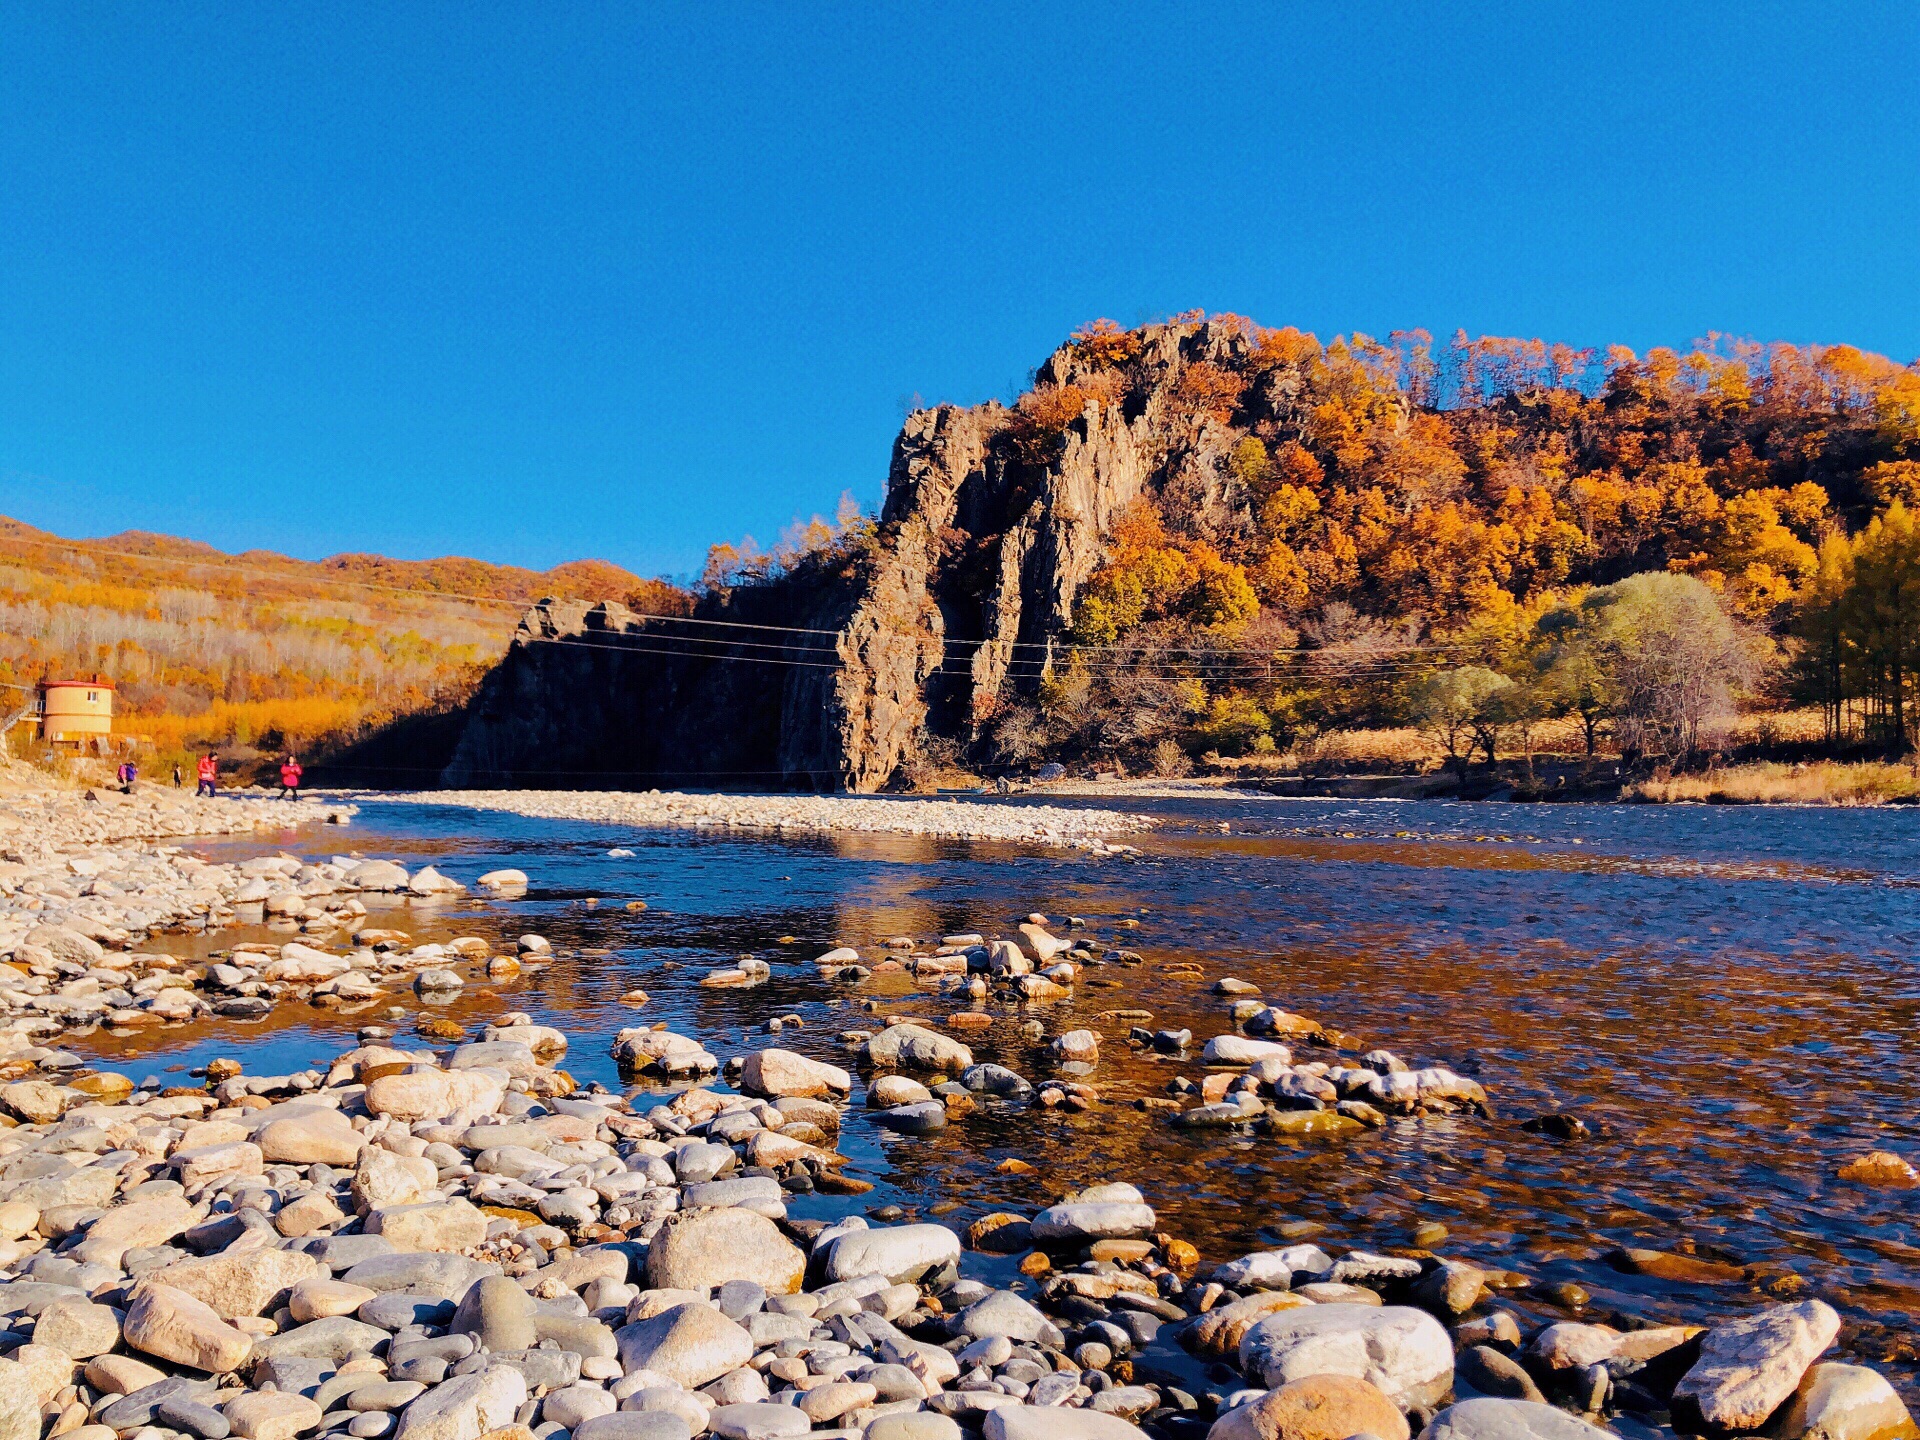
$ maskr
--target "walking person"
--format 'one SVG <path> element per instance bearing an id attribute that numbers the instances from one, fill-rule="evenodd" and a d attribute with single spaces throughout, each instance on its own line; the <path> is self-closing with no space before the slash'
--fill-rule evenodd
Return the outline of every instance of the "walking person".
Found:
<path id="1" fill-rule="evenodd" d="M 173 787 L 177 789 L 181 787 L 182 783 L 182 770 L 180 764 L 176 762 L 173 767 L 172 774 L 172 781 Z"/>
<path id="2" fill-rule="evenodd" d="M 218 776 L 218 766 L 217 757 L 211 752 L 207 752 L 197 763 L 197 779 L 196 796 L 214 797 L 216 793 L 216 784 Z"/>
<path id="3" fill-rule="evenodd" d="M 303 772 L 303 768 L 294 755 L 288 754 L 280 767 L 280 794 L 278 798 L 297 799 Z"/>
<path id="4" fill-rule="evenodd" d="M 137 777 L 137 771 L 134 763 L 129 760 L 121 763 L 116 772 L 118 782 L 123 794 L 131 794 Z"/>

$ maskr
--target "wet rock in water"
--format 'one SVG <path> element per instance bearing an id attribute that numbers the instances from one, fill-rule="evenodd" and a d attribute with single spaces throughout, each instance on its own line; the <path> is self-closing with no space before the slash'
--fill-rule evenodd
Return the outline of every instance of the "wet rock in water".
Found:
<path id="1" fill-rule="evenodd" d="M 996 1064 L 981 1064 L 968 1067 L 960 1074 L 960 1082 L 968 1091 L 1013 1099 L 1023 1098 L 1032 1093 L 1032 1084 L 1010 1069 Z"/>
<path id="2" fill-rule="evenodd" d="M 1548 1404 L 1513 1399 L 1475 1398 L 1463 1400 L 1440 1411 L 1422 1431 L 1419 1440 L 1610 1440 L 1611 1432 L 1590 1424 Z"/>
<path id="3" fill-rule="evenodd" d="M 1771 1429 L 1779 1440 L 1867 1440 L 1911 1434 L 1913 1422 L 1906 1406 L 1884 1377 L 1867 1367 L 1831 1362 L 1813 1364 L 1801 1382 L 1793 1398 Z"/>
<path id="4" fill-rule="evenodd" d="M 1360 1250 L 1349 1251 L 1335 1263 L 1327 1278 L 1336 1283 L 1361 1284 L 1414 1280 L 1421 1274 L 1422 1266 L 1418 1260 L 1407 1257 L 1387 1256 Z"/>
<path id="5" fill-rule="evenodd" d="M 1272 1251 L 1256 1252 L 1215 1267 L 1210 1278 L 1233 1289 L 1260 1288 L 1274 1290 L 1288 1290 L 1297 1274 L 1315 1278 L 1331 1273 L 1335 1262 L 1320 1247 L 1312 1245 L 1295 1245 Z"/>
<path id="6" fill-rule="evenodd" d="M 866 1042 L 865 1053 L 869 1062 L 877 1068 L 895 1068 L 937 1072 L 961 1072 L 973 1065 L 973 1054 L 966 1045 L 918 1025 L 903 1023 L 890 1026 L 871 1036 Z"/>
<path id="7" fill-rule="evenodd" d="M 1447 1392 L 1453 1381 L 1454 1355 L 1450 1337 L 1434 1318 L 1421 1310 L 1398 1306 L 1372 1307 L 1337 1303 L 1280 1312 L 1261 1320 L 1248 1330 L 1239 1345 L 1239 1368 L 1273 1388 L 1314 1373 L 1351 1375 L 1371 1382 L 1402 1408 L 1436 1404 Z"/>
<path id="8" fill-rule="evenodd" d="M 1680 1283 L 1711 1285 L 1738 1283 L 1749 1278 L 1746 1267 L 1694 1256 L 1647 1249 L 1621 1248 L 1610 1252 L 1607 1257 L 1609 1264 L 1622 1271 Z"/>
<path id="9" fill-rule="evenodd" d="M 1093 1030 L 1077 1029 L 1058 1035 L 1051 1043 L 1051 1050 L 1056 1059 L 1065 1063 L 1091 1064 L 1097 1062 L 1099 1055 L 1099 1037 Z"/>
<path id="10" fill-rule="evenodd" d="M 874 1108 L 889 1108 L 922 1103 L 933 1098 L 930 1090 L 921 1083 L 903 1075 L 886 1074 L 876 1076 L 868 1091 L 867 1104 Z"/>
<path id="11" fill-rule="evenodd" d="M 778 1097 L 816 1097 L 848 1093 L 852 1086 L 852 1078 L 846 1070 L 814 1060 L 789 1050 L 770 1048 L 747 1055 L 741 1074 L 742 1087 L 752 1093 Z"/>
<path id="12" fill-rule="evenodd" d="M 1870 1152 L 1850 1159 L 1839 1167 L 1838 1178 L 1842 1181 L 1871 1187 L 1910 1188 L 1920 1184 L 1920 1171 L 1902 1157 L 1892 1152 L 1881 1150 Z"/>
<path id="13" fill-rule="evenodd" d="M 1591 1137 L 1590 1127 L 1580 1117 L 1562 1112 L 1549 1112 L 1532 1118 L 1522 1123 L 1521 1128 L 1528 1132 L 1541 1134 L 1564 1141 L 1581 1140 Z"/>
<path id="14" fill-rule="evenodd" d="M 806 1255 L 782 1234 L 772 1221 L 754 1211 L 737 1207 L 693 1211 L 669 1217 L 649 1246 L 646 1263 L 648 1283 L 654 1289 L 707 1290 L 730 1280 L 749 1280 L 771 1294 L 791 1294 L 799 1289 L 807 1267 Z"/>
<path id="15" fill-rule="evenodd" d="M 1033 1217 L 1031 1223 L 1033 1238 L 1038 1242 L 1072 1242 L 1110 1238 L 1130 1238 L 1150 1233 L 1156 1222 L 1155 1214 L 1130 1187 L 1115 1187 L 1131 1191 L 1131 1198 L 1070 1201 L 1049 1207 Z"/>
<path id="16" fill-rule="evenodd" d="M 1287 1046 L 1275 1042 L 1252 1039 L 1238 1034 L 1228 1033 L 1213 1037 L 1207 1043 L 1202 1054 L 1203 1061 L 1208 1064 L 1248 1066 L 1264 1059 L 1277 1059 L 1283 1064 L 1291 1062 L 1291 1053 Z"/>
<path id="17" fill-rule="evenodd" d="M 1319 1374 L 1297 1379 L 1222 1414 L 1208 1432 L 1208 1440 L 1342 1440 L 1367 1433 L 1381 1440 L 1409 1440 L 1409 1424 L 1399 1408 L 1375 1386 L 1362 1379 L 1340 1374 Z"/>
<path id="18" fill-rule="evenodd" d="M 930 1099 L 919 1103 L 897 1106 L 879 1113 L 876 1117 L 878 1123 L 905 1134 L 924 1135 L 944 1129 L 948 1123 L 948 1107 L 940 1100 Z"/>
<path id="19" fill-rule="evenodd" d="M 1831 1344 L 1840 1329 L 1838 1313 L 1822 1301 L 1812 1300 L 1782 1305 L 1712 1327 L 1701 1339 L 1699 1358 L 1674 1391 L 1675 1412 L 1696 1414 L 1705 1425 L 1724 1430 L 1756 1429 L 1784 1400 L 1793 1395 L 1815 1359 Z"/>
<path id="20" fill-rule="evenodd" d="M 1486 1274 L 1477 1267 L 1458 1261 L 1443 1261 L 1414 1286 L 1414 1295 L 1418 1302 L 1438 1315 L 1449 1318 L 1465 1315 L 1472 1310 L 1486 1292 Z"/>
<path id="21" fill-rule="evenodd" d="M 967 1247 L 992 1253 L 1014 1254 L 1029 1248 L 1032 1243 L 1030 1223 L 1025 1217 L 1009 1212 L 995 1212 L 972 1222 L 964 1236 Z"/>

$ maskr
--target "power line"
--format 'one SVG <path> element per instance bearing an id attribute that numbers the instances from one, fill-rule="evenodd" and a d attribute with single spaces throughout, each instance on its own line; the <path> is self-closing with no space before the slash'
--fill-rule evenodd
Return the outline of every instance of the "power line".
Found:
<path id="1" fill-rule="evenodd" d="M 543 603 L 502 597 L 389 585 L 340 577 L 294 574 L 235 564 L 226 559 L 216 561 L 115 550 L 58 539 L 0 536 L 0 544 L 35 546 L 144 564 L 175 565 L 193 569 L 213 569 L 279 581 L 351 588 L 424 600 L 443 600 L 528 611 Z M 1145 642 L 1097 645 L 981 638 L 921 636 L 883 631 L 879 635 L 951 645 L 1003 646 L 1015 649 L 1067 649 L 1090 653 L 1138 653 L 1146 649 L 1164 653 L 1216 654 L 1225 649 L 1267 657 L 1324 654 L 1325 647 L 1164 647 Z M 631 611 L 642 624 L 678 624 L 765 633 L 842 637 L 847 631 L 788 625 L 770 625 L 747 621 Z M 1472 648 L 1460 642 L 1430 642 L 1412 649 L 1434 652 Z M 575 596 L 570 603 L 589 603 Z"/>

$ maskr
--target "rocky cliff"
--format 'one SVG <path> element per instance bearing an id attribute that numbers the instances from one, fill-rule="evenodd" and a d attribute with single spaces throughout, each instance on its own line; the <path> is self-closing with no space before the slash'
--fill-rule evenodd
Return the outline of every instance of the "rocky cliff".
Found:
<path id="1" fill-rule="evenodd" d="M 871 791 L 887 785 L 933 741 L 963 750 L 1006 697 L 1036 688 L 1116 517 L 1146 491 L 1177 493 L 1183 511 L 1199 516 L 1226 503 L 1215 476 L 1228 434 L 1169 401 L 1182 373 L 1197 361 L 1236 364 L 1248 340 L 1233 326 L 1172 324 L 1137 331 L 1124 373 L 1066 345 L 1036 371 L 1035 394 L 1052 405 L 925 408 L 909 416 L 894 444 L 884 510 L 870 534 L 794 565 L 776 578 L 706 594 L 691 618 L 640 617 L 618 605 L 543 602 L 529 611 L 504 659 L 482 684 L 443 780 L 450 785 L 770 786 Z"/>

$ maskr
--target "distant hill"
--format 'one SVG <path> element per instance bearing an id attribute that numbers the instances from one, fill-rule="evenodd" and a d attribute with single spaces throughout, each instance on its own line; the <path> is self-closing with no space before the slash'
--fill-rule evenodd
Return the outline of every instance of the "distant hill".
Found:
<path id="1" fill-rule="evenodd" d="M 0 516 L 0 683 L 25 687 L 43 678 L 105 678 L 118 687 L 119 730 L 148 738 L 147 762 L 164 772 L 180 756 L 215 747 L 241 770 L 290 748 L 315 758 L 407 716 L 448 709 L 462 700 L 479 675 L 502 654 L 526 606 L 540 599 L 617 600 L 640 610 L 675 612 L 689 603 L 683 591 L 600 560 L 576 560 L 543 572 L 462 557 L 410 560 L 355 553 L 308 562 L 261 549 L 230 555 L 198 541 L 137 530 L 76 541 Z"/>

